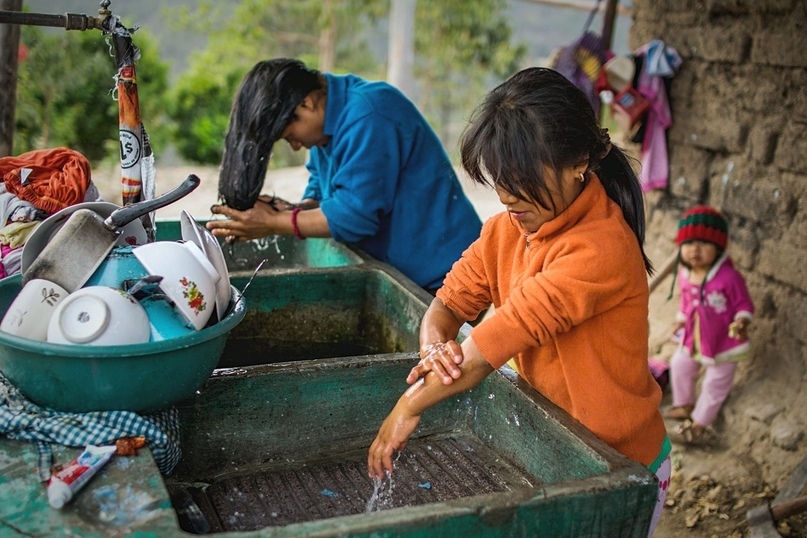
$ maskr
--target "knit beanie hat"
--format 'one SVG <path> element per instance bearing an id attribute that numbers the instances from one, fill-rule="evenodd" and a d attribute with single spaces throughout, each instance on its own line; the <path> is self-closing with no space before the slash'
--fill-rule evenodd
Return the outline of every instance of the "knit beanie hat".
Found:
<path id="1" fill-rule="evenodd" d="M 679 226 L 676 238 L 676 245 L 680 245 L 688 241 L 702 241 L 711 243 L 723 250 L 726 249 L 728 238 L 728 223 L 720 212 L 708 206 L 697 206 L 687 211 L 679 222 Z"/>

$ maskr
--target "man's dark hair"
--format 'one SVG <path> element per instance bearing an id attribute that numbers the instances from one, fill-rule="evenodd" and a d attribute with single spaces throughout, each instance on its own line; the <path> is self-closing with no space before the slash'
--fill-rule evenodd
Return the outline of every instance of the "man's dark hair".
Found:
<path id="1" fill-rule="evenodd" d="M 322 76 L 318 71 L 307 68 L 300 60 L 282 58 L 259 62 L 245 76 L 238 87 L 231 111 L 228 131 L 226 135 L 219 180 L 219 195 L 227 206 L 246 211 L 254 205 L 262 189 L 273 144 L 279 139 L 282 133 L 294 118 L 294 111 L 308 94 L 323 87 Z"/>

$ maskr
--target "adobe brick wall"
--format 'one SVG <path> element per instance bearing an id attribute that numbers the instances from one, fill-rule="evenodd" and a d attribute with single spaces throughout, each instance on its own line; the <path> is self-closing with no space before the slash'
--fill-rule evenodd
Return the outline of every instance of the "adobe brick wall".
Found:
<path id="1" fill-rule="evenodd" d="M 771 415 L 766 414 L 767 438 L 760 439 L 752 454 L 764 464 L 767 450 L 785 449 L 794 453 L 794 466 L 804 456 L 807 400 L 807 276 L 807 42 L 807 2 L 800 0 L 633 0 L 632 50 L 656 38 L 677 49 L 685 62 L 673 80 L 670 94 L 673 124 L 668 133 L 670 183 L 668 191 L 648 193 L 648 253 L 658 265 L 674 250 L 673 240 L 679 215 L 690 206 L 703 203 L 723 209 L 730 223 L 730 254 L 746 277 L 758 310 L 752 333 L 755 355 L 752 362 L 743 365 L 724 415 L 727 425 L 740 427 L 755 419 L 747 407 L 773 406 Z M 797 443 L 776 440 L 784 429 Z"/>

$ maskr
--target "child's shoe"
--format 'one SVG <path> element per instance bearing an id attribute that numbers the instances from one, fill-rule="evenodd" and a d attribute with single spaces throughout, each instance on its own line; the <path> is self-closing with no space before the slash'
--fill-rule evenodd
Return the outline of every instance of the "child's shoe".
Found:
<path id="1" fill-rule="evenodd" d="M 713 446 L 716 442 L 716 434 L 710 427 L 697 424 L 689 420 L 685 420 L 670 433 L 670 438 L 675 442 L 686 445 L 695 446 Z"/>

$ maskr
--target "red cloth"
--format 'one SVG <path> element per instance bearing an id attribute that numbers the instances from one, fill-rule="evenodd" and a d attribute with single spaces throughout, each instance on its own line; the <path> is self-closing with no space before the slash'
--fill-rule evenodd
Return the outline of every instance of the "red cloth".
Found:
<path id="1" fill-rule="evenodd" d="M 67 207 L 84 201 L 85 193 L 91 181 L 91 169 L 89 161 L 79 152 L 66 148 L 54 148 L 28 152 L 15 157 L 0 158 L 0 171 L 7 191 L 28 202 L 49 215 Z M 31 170 L 23 185 L 21 179 L 21 170 L 26 168 Z"/>

